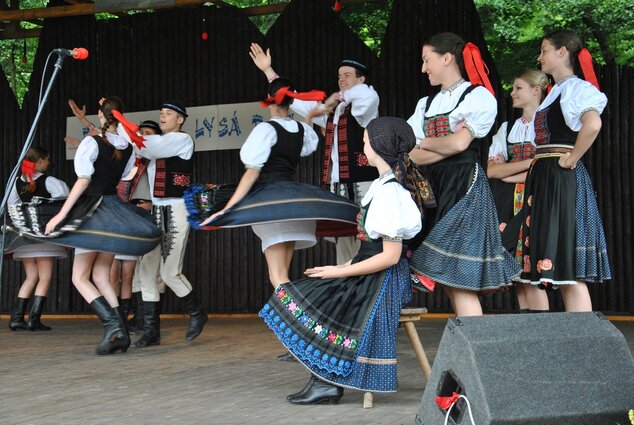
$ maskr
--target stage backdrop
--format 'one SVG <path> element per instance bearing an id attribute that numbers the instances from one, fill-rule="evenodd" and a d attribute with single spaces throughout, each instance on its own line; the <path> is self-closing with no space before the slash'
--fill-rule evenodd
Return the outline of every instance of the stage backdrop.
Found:
<path id="1" fill-rule="evenodd" d="M 502 122 L 513 112 L 499 84 L 495 67 L 485 45 L 476 9 L 471 1 L 395 0 L 380 59 L 374 55 L 331 8 L 332 1 L 292 0 L 265 37 L 239 9 L 224 5 L 203 6 L 120 17 L 115 20 L 97 21 L 92 17 L 47 19 L 41 35 L 29 92 L 20 110 L 4 75 L 0 75 L 0 129 L 1 145 L 0 174 L 4 187 L 36 110 L 41 73 L 46 57 L 53 48 L 83 46 L 90 50 L 90 57 L 84 62 L 67 59 L 44 113 L 35 142 L 48 148 L 52 154 L 52 174 L 72 184 L 75 178 L 63 141 L 70 112 L 66 101 L 70 98 L 87 105 L 89 114 L 96 114 L 98 98 L 116 94 L 124 100 L 128 111 L 157 111 L 163 100 L 178 99 L 192 111 L 212 105 L 230 105 L 256 102 L 266 96 L 267 81 L 247 56 L 252 40 L 272 50 L 274 68 L 281 75 L 291 77 L 299 90 L 321 89 L 330 92 L 337 90 L 337 64 L 344 58 L 355 58 L 370 67 L 369 83 L 377 89 L 381 98 L 380 114 L 409 117 L 418 99 L 434 92 L 421 70 L 420 49 L 423 41 L 439 31 L 453 31 L 480 46 L 500 102 L 498 121 Z M 632 275 L 632 210 L 632 150 L 628 141 L 632 140 L 634 73 L 630 68 L 599 69 L 599 81 L 610 102 L 603 116 L 604 127 L 598 140 L 584 159 L 594 181 L 605 226 L 614 274 L 614 281 L 591 288 L 595 308 L 610 313 L 634 313 L 634 291 L 630 282 Z M 191 232 L 184 271 L 199 292 L 210 313 L 256 313 L 272 292 L 259 242 L 249 228 L 211 232 Z M 210 139 L 204 149 L 202 142 L 195 155 L 195 180 L 203 182 L 236 182 L 244 171 L 237 151 Z M 57 263 L 47 311 L 51 313 L 89 312 L 88 308 L 70 282 L 71 259 Z M 292 264 L 292 276 L 299 277 L 307 266 L 334 263 L 334 248 L 323 240 L 314 248 L 297 253 Z M 17 262 L 7 261 L 3 270 L 0 311 L 8 313 L 23 275 Z M 299 179 L 318 185 L 322 152 L 301 161 Z M 511 293 L 483 296 L 485 310 L 491 312 L 511 311 L 515 306 Z M 451 311 L 447 299 L 440 293 L 415 296 L 415 303 L 436 312 Z M 191 132 L 206 131 L 204 115 L 188 122 Z M 182 312 L 182 306 L 169 293 L 164 312 Z M 226 118 L 231 125 L 233 109 L 218 119 Z M 552 301 L 561 309 L 561 299 L 555 294 Z M 486 161 L 487 146 L 482 146 L 482 158 Z M 252 123 L 240 128 L 246 134 Z M 206 40 L 201 39 L 202 32 L 209 34 Z"/>

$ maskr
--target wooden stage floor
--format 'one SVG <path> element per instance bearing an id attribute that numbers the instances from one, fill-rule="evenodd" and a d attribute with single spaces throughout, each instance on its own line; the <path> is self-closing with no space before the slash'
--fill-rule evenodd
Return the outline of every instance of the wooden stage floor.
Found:
<path id="1" fill-rule="evenodd" d="M 162 346 L 141 349 L 130 348 L 127 354 L 95 356 L 94 349 L 102 334 L 102 328 L 96 319 L 44 319 L 45 323 L 53 327 L 51 332 L 10 332 L 4 318 L 0 333 L 0 424 L 80 424 L 87 425 L 112 423 L 133 424 L 413 424 L 426 383 L 403 328 L 399 330 L 399 392 L 392 394 L 375 394 L 373 409 L 362 409 L 363 392 L 347 390 L 338 405 L 296 406 L 287 403 L 285 396 L 302 388 L 310 374 L 298 363 L 277 361 L 275 357 L 285 351 L 261 320 L 254 318 L 210 319 L 202 335 L 191 343 L 184 339 L 186 319 L 163 319 Z M 426 319 L 417 323 L 417 329 L 430 360 L 434 358 L 447 319 Z M 628 341 L 630 351 L 634 351 L 634 322 L 615 322 Z"/>

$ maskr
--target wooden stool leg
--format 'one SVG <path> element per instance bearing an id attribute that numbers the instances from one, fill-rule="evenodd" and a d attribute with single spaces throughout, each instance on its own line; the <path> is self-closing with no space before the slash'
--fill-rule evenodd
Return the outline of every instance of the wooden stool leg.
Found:
<path id="1" fill-rule="evenodd" d="M 371 392 L 366 392 L 364 393 L 363 404 L 363 408 L 365 409 L 374 407 L 373 406 L 373 393 Z"/>
<path id="2" fill-rule="evenodd" d="M 413 322 L 403 322 L 415 353 L 426 380 L 429 380 L 431 369 L 430 365 L 425 352 L 422 345 Z"/>

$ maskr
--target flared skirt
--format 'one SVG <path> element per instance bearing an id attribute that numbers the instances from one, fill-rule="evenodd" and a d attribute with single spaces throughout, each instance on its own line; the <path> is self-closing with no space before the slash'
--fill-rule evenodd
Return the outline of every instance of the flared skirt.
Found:
<path id="1" fill-rule="evenodd" d="M 324 380 L 344 387 L 377 392 L 392 392 L 397 390 L 396 355 L 396 336 L 401 308 L 411 302 L 411 285 L 407 262 L 403 258 L 398 264 L 384 271 L 370 275 L 337 279 L 302 279 L 280 286 L 259 314 L 280 340 L 297 359 L 314 374 Z"/>
<path id="2" fill-rule="evenodd" d="M 14 225 L 18 232 L 25 237 L 58 245 L 93 251 L 139 256 L 150 251 L 159 244 L 161 236 L 159 228 L 154 224 L 151 214 L 140 208 L 122 201 L 115 194 L 101 197 L 91 198 L 80 198 L 67 217 L 50 235 L 44 235 L 45 224 L 60 210 L 64 202 L 63 200 L 51 200 L 36 198 L 30 203 L 9 206 L 9 211 Z"/>
<path id="3" fill-rule="evenodd" d="M 217 211 L 222 209 L 235 189 L 235 185 L 220 186 L 211 184 L 201 185 L 192 185 L 186 192 L 184 197 L 191 225 L 194 229 L 210 230 L 257 225 L 262 224 L 313 220 L 317 222 L 317 234 L 321 236 L 351 236 L 356 234 L 356 218 L 359 208 L 355 203 L 345 198 L 323 190 L 316 186 L 290 181 L 271 181 L 256 185 L 245 198 L 224 214 L 215 218 L 208 226 L 201 227 L 200 223 Z"/>
<path id="4" fill-rule="evenodd" d="M 578 281 L 597 283 L 611 278 L 611 274 L 604 232 L 593 188 L 588 173 L 580 161 L 574 170 L 564 169 L 559 166 L 557 157 L 536 159 L 527 178 L 524 206 L 522 210 L 522 227 L 521 252 L 523 263 L 523 270 L 520 281 L 537 285 L 557 285 L 574 284 Z"/>
<path id="5" fill-rule="evenodd" d="M 446 286 L 474 291 L 491 291 L 511 285 L 513 278 L 520 274 L 520 269 L 509 252 L 502 246 L 497 214 L 490 188 L 483 169 L 478 163 L 448 165 L 429 169 L 428 176 L 439 207 L 430 221 L 426 215 L 426 235 L 421 244 L 414 250 L 411 260 L 411 268 L 416 274 Z"/>

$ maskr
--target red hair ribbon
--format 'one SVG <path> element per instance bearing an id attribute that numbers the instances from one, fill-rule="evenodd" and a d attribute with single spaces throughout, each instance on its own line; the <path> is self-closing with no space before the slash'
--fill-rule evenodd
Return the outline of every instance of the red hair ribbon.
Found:
<path id="1" fill-rule="evenodd" d="M 465 68 L 470 82 L 473 84 L 482 85 L 490 91 L 495 97 L 495 93 L 491 84 L 488 78 L 489 71 L 486 65 L 483 61 L 479 50 L 477 46 L 470 42 L 467 42 L 463 50 L 463 56 Z"/>
<path id="2" fill-rule="evenodd" d="M 308 92 L 296 92 L 292 90 L 291 90 L 289 86 L 281 88 L 272 96 L 260 102 L 261 106 L 265 108 L 273 104 L 280 105 L 284 100 L 286 96 L 296 99 L 310 101 L 323 101 L 326 97 L 326 93 L 322 91 L 316 90 L 312 90 Z"/>
<path id="3" fill-rule="evenodd" d="M 35 167 L 36 164 L 34 162 L 27 159 L 24 159 L 21 164 L 21 170 L 22 174 L 26 175 L 30 183 L 34 183 L 33 176 L 34 173 L 36 172 Z"/>
<path id="4" fill-rule="evenodd" d="M 460 394 L 453 392 L 452 396 L 446 397 L 437 396 L 435 399 L 436 404 L 442 409 L 444 410 L 448 410 L 451 406 L 452 405 L 458 401 Z"/>
<path id="5" fill-rule="evenodd" d="M 113 109 L 111 112 L 114 118 L 121 123 L 129 137 L 132 142 L 140 149 L 145 147 L 143 136 L 138 134 L 139 126 L 133 123 L 128 120 L 117 110 Z"/>
<path id="6" fill-rule="evenodd" d="M 599 84 L 596 76 L 592 62 L 592 56 L 586 48 L 582 48 L 578 54 L 578 60 L 584 76 L 585 80 L 589 82 L 593 85 L 599 90 L 600 90 Z"/>

